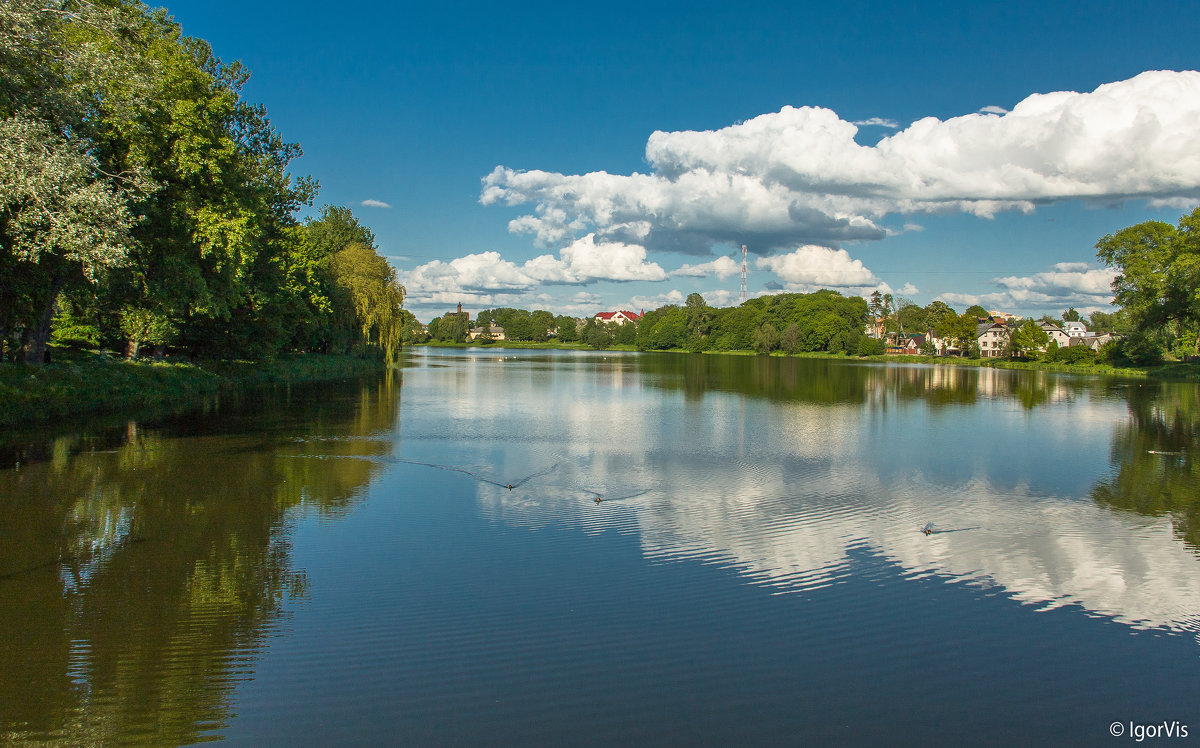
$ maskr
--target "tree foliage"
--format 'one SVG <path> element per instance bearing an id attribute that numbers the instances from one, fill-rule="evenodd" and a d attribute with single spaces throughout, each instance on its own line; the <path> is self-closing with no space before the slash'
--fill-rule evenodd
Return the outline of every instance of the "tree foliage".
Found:
<path id="1" fill-rule="evenodd" d="M 281 350 L 343 350 L 362 342 L 393 353 L 401 335 L 403 294 L 385 260 L 375 252 L 375 237 L 344 208 L 326 208 L 320 218 L 301 227 L 294 217 L 315 196 L 316 182 L 290 175 L 289 165 L 302 151 L 276 133 L 262 106 L 246 102 L 241 94 L 250 72 L 237 61 L 223 62 L 203 40 L 186 37 L 165 11 L 150 9 L 139 0 L 7 0 L 0 9 L 0 347 L 0 354 L 22 349 L 30 362 L 38 363 L 55 319 L 70 319 L 75 328 L 94 327 L 98 342 L 162 343 L 165 338 L 197 355 L 269 356 Z M 70 316 L 55 315 L 59 307 L 70 307 Z"/>
<path id="2" fill-rule="evenodd" d="M 1112 284 L 1115 300 L 1128 313 L 1132 328 L 1129 349 L 1138 351 L 1138 358 L 1146 359 L 1149 348 L 1170 349 L 1178 339 L 1194 354 L 1200 354 L 1200 208 L 1180 218 L 1177 227 L 1160 221 L 1150 221 L 1128 227 L 1102 238 L 1096 245 L 1098 257 L 1119 272 Z"/>

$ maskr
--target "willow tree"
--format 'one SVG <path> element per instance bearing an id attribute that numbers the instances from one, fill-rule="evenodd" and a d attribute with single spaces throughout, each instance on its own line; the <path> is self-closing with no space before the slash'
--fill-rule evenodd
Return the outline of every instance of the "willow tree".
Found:
<path id="1" fill-rule="evenodd" d="M 406 290 L 396 282 L 394 269 L 372 248 L 359 242 L 353 242 L 333 256 L 331 266 L 334 282 L 351 301 L 363 341 L 378 346 L 389 361 L 394 359 L 401 343 L 404 320 L 402 305 Z"/>

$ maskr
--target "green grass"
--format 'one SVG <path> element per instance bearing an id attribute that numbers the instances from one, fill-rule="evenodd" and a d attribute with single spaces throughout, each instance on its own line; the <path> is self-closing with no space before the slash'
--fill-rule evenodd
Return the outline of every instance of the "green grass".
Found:
<path id="1" fill-rule="evenodd" d="M 131 362 L 88 354 L 55 351 L 55 361 L 40 368 L 11 363 L 0 364 L 0 427 L 31 426 L 55 421 L 75 420 L 113 413 L 141 414 L 175 410 L 195 405 L 224 389 L 280 383 L 314 382 L 358 377 L 381 371 L 384 365 L 383 361 L 349 356 L 301 355 L 282 357 L 269 362 L 220 361 L 196 363 Z"/>

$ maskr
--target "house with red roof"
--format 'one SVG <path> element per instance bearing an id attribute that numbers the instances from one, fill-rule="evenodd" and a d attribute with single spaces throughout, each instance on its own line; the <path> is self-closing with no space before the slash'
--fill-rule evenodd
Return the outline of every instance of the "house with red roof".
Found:
<path id="1" fill-rule="evenodd" d="M 599 323 L 615 323 L 621 325 L 628 323 L 635 323 L 639 322 L 643 315 L 635 312 L 623 310 L 612 312 L 602 312 L 595 315 L 594 319 Z"/>

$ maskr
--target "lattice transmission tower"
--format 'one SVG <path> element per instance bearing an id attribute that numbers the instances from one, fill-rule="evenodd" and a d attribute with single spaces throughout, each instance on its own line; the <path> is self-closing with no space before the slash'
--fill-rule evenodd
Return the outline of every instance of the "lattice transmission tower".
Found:
<path id="1" fill-rule="evenodd" d="M 741 269 L 741 301 L 744 302 L 747 300 L 747 247 L 743 243 L 742 248 L 743 257 Z"/>

